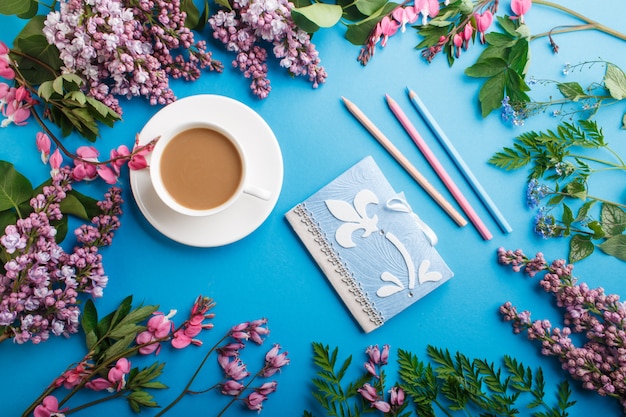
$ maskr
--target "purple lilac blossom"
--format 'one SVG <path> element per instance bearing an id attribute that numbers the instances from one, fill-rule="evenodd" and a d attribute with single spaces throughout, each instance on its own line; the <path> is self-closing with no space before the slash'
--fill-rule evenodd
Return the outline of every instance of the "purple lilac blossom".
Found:
<path id="1" fill-rule="evenodd" d="M 563 310 L 563 328 L 556 327 L 548 320 L 531 320 L 530 312 L 526 311 L 520 313 L 509 301 L 502 305 L 500 311 L 506 321 L 511 321 L 515 333 L 526 332 L 529 339 L 540 342 L 542 355 L 557 357 L 562 367 L 572 378 L 581 381 L 583 388 L 617 399 L 626 412 L 626 306 L 618 295 L 605 293 L 603 288 L 590 289 L 585 283 L 578 283 L 573 274 L 573 266 L 560 259 L 548 264 L 540 253 L 533 259 L 527 257 L 522 251 L 507 251 L 500 247 L 498 251 L 498 263 L 512 266 L 515 272 L 523 271 L 532 277 L 540 272 L 545 273 L 539 284 L 547 292 L 553 294 L 557 306 Z M 580 339 L 572 339 L 573 334 L 584 336 L 585 342 L 580 346 L 574 342 Z"/>
<path id="2" fill-rule="evenodd" d="M 36 344 L 48 339 L 51 333 L 56 336 L 68 336 L 78 331 L 80 310 L 77 304 L 79 293 L 87 293 L 94 297 L 101 297 L 108 280 L 102 265 L 102 258 L 98 251 L 99 246 L 110 244 L 113 232 L 119 227 L 120 206 L 122 202 L 120 189 L 113 187 L 105 196 L 105 200 L 99 203 L 102 214 L 94 218 L 92 226 L 83 225 L 76 231 L 80 245 L 75 247 L 72 252 L 66 252 L 56 241 L 56 228 L 50 223 L 62 218 L 59 204 L 71 189 L 70 168 L 63 168 L 52 178 L 52 184 L 44 187 L 42 193 L 31 200 L 32 213 L 27 217 L 18 219 L 14 225 L 8 225 L 0 239 L 1 249 L 10 257 L 4 264 L 4 273 L 0 275 L 0 341 L 9 338 L 20 344 L 29 341 Z"/>
<path id="3" fill-rule="evenodd" d="M 186 13 L 181 10 L 180 0 L 141 0 L 131 3 L 118 0 L 61 0 L 59 10 L 48 13 L 43 31 L 49 43 L 59 48 L 59 56 L 63 62 L 63 72 L 77 74 L 85 81 L 88 94 L 121 114 L 122 110 L 116 97 L 144 96 L 152 104 L 168 104 L 176 99 L 169 85 L 169 77 L 196 80 L 200 75 L 200 69 L 207 68 L 218 71 L 222 68 L 221 63 L 212 59 L 204 41 L 195 42 L 193 33 L 185 26 Z M 185 50 L 181 53 L 175 54 L 177 50 Z"/>
<path id="4" fill-rule="evenodd" d="M 324 82 L 328 75 L 320 64 L 318 53 L 311 41 L 309 34 L 297 27 L 291 16 L 293 4 L 286 0 L 236 0 L 231 4 L 232 10 L 219 10 L 209 20 L 214 38 L 222 42 L 228 51 L 236 53 L 236 58 L 232 61 L 233 66 L 241 71 L 245 77 L 251 79 L 250 87 L 254 94 L 260 98 L 266 98 L 271 90 L 270 82 L 267 77 L 268 69 L 266 62 L 268 53 L 260 44 L 265 41 L 271 43 L 273 55 L 280 61 L 280 66 L 287 69 L 289 73 L 295 76 L 307 76 L 315 89 Z"/>

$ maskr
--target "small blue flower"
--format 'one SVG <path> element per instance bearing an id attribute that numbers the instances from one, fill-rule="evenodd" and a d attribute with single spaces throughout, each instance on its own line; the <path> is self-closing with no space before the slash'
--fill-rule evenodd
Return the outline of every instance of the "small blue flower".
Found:
<path id="1" fill-rule="evenodd" d="M 537 180 L 533 178 L 528 183 L 526 196 L 527 198 L 527 206 L 530 208 L 536 208 L 539 204 L 541 200 L 547 195 L 551 193 L 551 191 L 547 185 L 539 184 Z"/>
<path id="2" fill-rule="evenodd" d="M 535 232 L 544 239 L 547 239 L 551 237 L 559 237 L 562 233 L 562 229 L 556 225 L 556 221 L 553 215 L 549 214 L 549 209 L 545 207 L 541 207 L 538 211 L 535 217 Z"/>

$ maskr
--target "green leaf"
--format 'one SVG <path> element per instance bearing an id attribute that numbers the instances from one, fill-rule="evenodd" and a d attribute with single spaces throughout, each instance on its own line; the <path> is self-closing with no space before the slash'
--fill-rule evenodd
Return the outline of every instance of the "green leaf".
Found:
<path id="1" fill-rule="evenodd" d="M 579 261 L 589 256 L 593 253 L 594 249 L 594 244 L 590 240 L 590 236 L 577 235 L 572 236 L 570 243 L 570 250 L 568 259 L 570 263 L 574 263 Z"/>
<path id="2" fill-rule="evenodd" d="M 310 33 L 317 31 L 320 27 L 325 28 L 331 27 L 338 23 L 342 16 L 342 10 L 341 6 L 335 4 L 319 3 L 315 3 L 304 7 L 292 9 L 292 17 L 294 18 L 294 22 L 302 29 Z"/>
<path id="3" fill-rule="evenodd" d="M 568 236 L 572 224 L 574 220 L 573 213 L 569 206 L 565 204 L 563 204 L 563 211 L 562 220 L 561 220 L 564 225 L 566 229 L 564 232 L 565 236 Z"/>
<path id="4" fill-rule="evenodd" d="M 134 342 L 136 335 L 134 334 L 130 334 L 118 340 L 105 350 L 103 357 L 103 362 L 119 356 L 123 356 L 128 349 L 130 345 Z"/>
<path id="5" fill-rule="evenodd" d="M 485 34 L 485 38 L 486 42 L 490 45 L 504 47 L 508 47 L 512 46 L 515 42 L 515 38 L 508 34 L 497 32 L 490 32 Z"/>
<path id="6" fill-rule="evenodd" d="M 586 202 L 579 208 L 576 217 L 574 221 L 579 222 L 584 220 L 587 216 L 590 209 L 596 202 L 595 200 L 591 200 Z"/>
<path id="7" fill-rule="evenodd" d="M 28 200 L 32 197 L 33 189 L 31 182 L 23 175 L 17 171 L 11 163 L 4 161 L 0 161 L 0 211 L 15 208 L 17 209 L 20 204 Z"/>
<path id="8" fill-rule="evenodd" d="M 229 10 L 232 10 L 232 6 L 230 4 L 229 0 L 216 0 L 215 2 L 216 4 L 225 8 Z"/>
<path id="9" fill-rule="evenodd" d="M 346 39 L 355 45 L 364 45 L 367 41 L 371 32 L 375 26 L 384 16 L 388 14 L 397 7 L 397 3 L 387 3 L 382 7 L 368 17 L 357 23 L 348 25 L 345 35 Z"/>
<path id="10" fill-rule="evenodd" d="M 85 207 L 75 195 L 76 194 L 69 193 L 65 196 L 67 197 L 61 201 L 60 206 L 62 213 L 66 214 L 73 215 L 84 220 L 89 220 L 92 218 L 88 216 Z"/>
<path id="11" fill-rule="evenodd" d="M 194 30 L 198 28 L 204 22 L 200 22 L 200 13 L 198 9 L 194 4 L 193 0 L 181 0 L 180 6 L 181 10 L 186 13 L 186 18 L 184 24 L 187 28 Z"/>
<path id="12" fill-rule="evenodd" d="M 81 315 L 81 323 L 86 339 L 86 343 L 87 349 L 91 351 L 98 340 L 96 333 L 97 326 L 98 322 L 98 314 L 94 304 L 92 300 L 88 299 L 86 302 Z"/>
<path id="13" fill-rule="evenodd" d="M 35 0 L 24 0 L 25 2 L 30 4 L 30 7 L 26 12 L 17 14 L 18 17 L 22 19 L 30 19 L 36 16 L 39 9 L 39 2 Z"/>
<path id="14" fill-rule="evenodd" d="M 33 3 L 37 2 L 30 0 L 2 0 L 0 3 L 0 14 L 7 15 L 21 15 L 29 12 Z"/>
<path id="15" fill-rule="evenodd" d="M 610 94 L 614 99 L 619 100 L 626 98 L 626 75 L 620 68 L 613 64 L 607 63 L 605 75 L 604 80 L 605 87 L 608 89 Z"/>
<path id="16" fill-rule="evenodd" d="M 356 7 L 363 15 L 368 16 L 375 14 L 379 10 L 387 5 L 387 0 L 357 0 L 355 4 Z M 393 5 L 395 9 L 399 5 L 396 3 L 388 3 Z"/>
<path id="17" fill-rule="evenodd" d="M 625 113 L 622 118 L 622 129 L 626 129 L 626 113 Z"/>
<path id="18" fill-rule="evenodd" d="M 563 96 L 575 102 L 582 98 L 583 98 L 587 95 L 580 84 L 576 82 L 569 82 L 565 83 L 558 83 L 557 86 L 558 90 L 563 94 Z"/>
<path id="19" fill-rule="evenodd" d="M 472 77 L 479 78 L 489 78 L 495 76 L 500 73 L 506 70 L 507 66 L 506 62 L 502 58 L 490 57 L 491 58 L 482 59 L 478 61 L 473 65 L 465 69 L 465 75 Z"/>
<path id="20" fill-rule="evenodd" d="M 505 32 L 514 37 L 517 37 L 518 33 L 517 34 L 517 29 L 519 26 L 515 21 L 508 16 L 504 15 L 505 16 L 497 16 L 496 18 L 499 25 L 501 27 L 505 30 Z"/>
<path id="21" fill-rule="evenodd" d="M 45 81 L 54 79 L 59 72 L 62 62 L 59 56 L 59 51 L 55 46 L 48 43 L 42 31 L 46 16 L 38 15 L 29 20 L 22 30 L 16 37 L 14 41 L 15 49 L 23 53 L 14 57 L 21 72 L 30 83 L 34 85 L 38 85 Z M 46 64 L 41 66 L 40 62 Z"/>
<path id="22" fill-rule="evenodd" d="M 626 211 L 615 205 L 606 203 L 602 205 L 600 216 L 603 230 L 607 236 L 614 236 L 622 234 L 626 229 Z"/>
<path id="23" fill-rule="evenodd" d="M 504 72 L 500 72 L 493 77 L 486 81 L 479 91 L 479 99 L 481 107 L 481 113 L 484 118 L 494 110 L 496 110 L 502 106 L 502 100 L 505 94 L 506 76 Z"/>
<path id="24" fill-rule="evenodd" d="M 626 261 L 626 235 L 618 235 L 610 238 L 598 245 L 601 250 L 607 254 L 615 257 L 623 261 Z"/>

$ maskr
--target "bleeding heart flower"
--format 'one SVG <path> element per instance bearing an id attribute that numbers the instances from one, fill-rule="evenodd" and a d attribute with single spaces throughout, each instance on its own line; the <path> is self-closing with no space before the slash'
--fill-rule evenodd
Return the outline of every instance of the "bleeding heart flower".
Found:
<path id="1" fill-rule="evenodd" d="M 487 29 L 491 26 L 493 19 L 493 15 L 491 11 L 487 10 L 484 13 L 475 15 L 477 30 L 480 34 L 480 42 L 484 44 L 485 42 L 485 33 Z"/>
<path id="2" fill-rule="evenodd" d="M 524 15 L 528 12 L 532 5 L 532 0 L 511 0 L 511 9 L 520 20 L 521 23 L 524 23 Z"/>

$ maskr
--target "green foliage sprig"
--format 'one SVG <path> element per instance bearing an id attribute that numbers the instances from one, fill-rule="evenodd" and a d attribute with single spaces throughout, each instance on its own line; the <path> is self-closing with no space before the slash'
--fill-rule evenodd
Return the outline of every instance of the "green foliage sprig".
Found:
<path id="1" fill-rule="evenodd" d="M 542 101 L 531 100 L 527 101 L 510 96 L 503 105 L 503 117 L 516 125 L 523 125 L 524 119 L 539 113 L 544 113 L 552 108 L 551 115 L 560 119 L 591 118 L 603 107 L 619 103 L 626 98 L 626 73 L 615 64 L 602 60 L 580 62 L 576 64 L 566 64 L 563 69 L 563 75 L 568 76 L 572 73 L 590 69 L 596 66 L 601 66 L 605 68 L 601 81 L 595 81 L 584 87 L 578 81 L 560 81 L 545 79 L 538 80 L 531 76 L 528 82 L 529 86 L 535 85 L 554 86 L 560 95 L 556 97 L 550 96 L 548 100 Z M 622 128 L 626 130 L 626 112 L 622 117 Z"/>
<path id="2" fill-rule="evenodd" d="M 508 96 L 512 101 L 524 103 L 529 102 L 530 98 L 527 93 L 531 89 L 524 80 L 530 60 L 529 40 L 530 34 L 527 26 L 519 23 L 519 20 L 512 20 L 507 16 L 502 17 L 497 16 L 498 26 L 503 29 L 502 33 L 498 32 L 486 33 L 485 40 L 487 45 L 475 63 L 465 70 L 465 74 L 471 77 L 486 79 L 479 92 L 479 100 L 483 117 L 502 106 L 502 100 Z"/>
<path id="3" fill-rule="evenodd" d="M 577 262 L 593 254 L 595 245 L 604 252 L 621 260 L 626 260 L 626 205 L 610 201 L 589 193 L 589 177 L 603 171 L 626 171 L 626 165 L 619 155 L 609 147 L 602 130 L 594 120 L 580 120 L 575 123 L 563 122 L 556 129 L 543 132 L 526 132 L 515 139 L 512 147 L 505 147 L 490 158 L 489 163 L 507 170 L 513 170 L 530 167 L 527 204 L 533 209 L 543 204 L 535 218 L 535 231 L 544 238 L 559 237 L 570 237 L 569 263 Z M 594 205 L 600 205 L 599 219 L 593 218 L 591 210 Z M 598 152 L 608 153 L 613 160 L 602 159 Z M 578 210 L 574 209 L 570 202 L 578 203 Z M 560 219 L 556 218 L 559 206 L 561 210 Z M 594 244 L 594 240 L 601 243 Z"/>
<path id="4" fill-rule="evenodd" d="M 403 403 L 404 407 L 413 404 L 415 416 L 434 417 L 436 408 L 449 417 L 454 415 L 477 416 L 521 416 L 524 409 L 532 409 L 532 417 L 565 417 L 575 404 L 571 397 L 572 392 L 566 380 L 556 386 L 556 403 L 552 406 L 546 398 L 546 385 L 541 368 L 534 370 L 509 356 L 504 356 L 502 367 L 481 359 L 472 359 L 461 353 L 451 354 L 448 350 L 427 346 L 428 361 L 420 360 L 418 356 L 406 350 L 398 349 L 399 380 L 396 386 L 406 394 Z M 358 388 L 369 381 L 377 380 L 368 372 L 347 383 L 343 381 L 352 359 L 351 355 L 338 364 L 338 348 L 331 349 L 321 343 L 313 343 L 313 360 L 319 369 L 313 381 L 314 389 L 313 395 L 328 416 L 357 417 L 373 411 L 370 406 L 359 394 Z M 382 412 L 386 416 L 396 416 L 408 417 L 414 413 L 403 407 L 400 412 Z M 304 417 L 313 417 L 313 412 L 305 411 Z"/>

